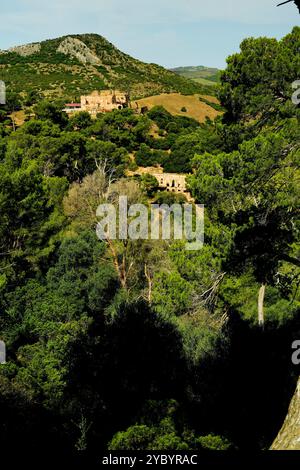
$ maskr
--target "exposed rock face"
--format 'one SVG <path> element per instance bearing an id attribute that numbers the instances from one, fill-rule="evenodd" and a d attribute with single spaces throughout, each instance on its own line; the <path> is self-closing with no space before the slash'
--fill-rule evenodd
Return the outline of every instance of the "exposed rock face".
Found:
<path id="1" fill-rule="evenodd" d="M 0 51 L 0 53 L 4 54 L 2 53 L 14 52 L 22 56 L 29 56 L 34 54 L 40 52 L 41 48 L 41 44 L 39 43 L 32 43 L 30 44 L 13 47 L 6 51 Z"/>
<path id="2" fill-rule="evenodd" d="M 41 47 L 40 43 L 32 43 L 32 44 L 17 46 L 10 49 L 9 50 L 10 52 L 14 52 L 22 56 L 29 56 L 39 52 L 41 48 Z"/>
<path id="3" fill-rule="evenodd" d="M 101 61 L 83 42 L 76 38 L 68 37 L 62 41 L 57 50 L 57 52 L 64 53 L 62 54 L 68 55 L 77 59 L 83 64 L 100 65 Z"/>
<path id="4" fill-rule="evenodd" d="M 296 390 L 293 397 L 289 407 L 288 413 L 285 420 L 283 425 L 278 435 L 272 445 L 271 450 L 300 450 L 300 378 L 299 378 Z"/>

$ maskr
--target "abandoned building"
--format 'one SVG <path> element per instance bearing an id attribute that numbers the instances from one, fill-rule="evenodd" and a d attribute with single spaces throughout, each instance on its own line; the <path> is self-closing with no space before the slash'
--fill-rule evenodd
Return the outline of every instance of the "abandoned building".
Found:
<path id="1" fill-rule="evenodd" d="M 187 188 L 186 181 L 186 175 L 182 175 L 173 173 L 151 173 L 157 180 L 159 184 L 159 188 L 165 191 L 184 194 L 186 196 L 187 200 L 191 200 L 191 195 Z"/>

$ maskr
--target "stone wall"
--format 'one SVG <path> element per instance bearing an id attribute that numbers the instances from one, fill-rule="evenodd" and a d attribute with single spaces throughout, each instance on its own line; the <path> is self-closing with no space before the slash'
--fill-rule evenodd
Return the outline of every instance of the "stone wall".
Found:
<path id="1" fill-rule="evenodd" d="M 95 116 L 97 113 L 110 112 L 116 109 L 121 109 L 125 108 L 129 106 L 129 99 L 128 94 L 117 91 L 107 90 L 102 91 L 95 91 L 89 95 L 81 96 L 81 111 L 86 111 Z"/>
<path id="2" fill-rule="evenodd" d="M 188 200 L 192 200 L 191 194 L 187 189 L 186 179 L 186 175 L 171 173 L 151 173 L 157 180 L 159 184 L 159 188 L 168 192 L 181 193 L 185 195 Z"/>
<path id="3" fill-rule="evenodd" d="M 186 177 L 187 176 L 183 175 L 168 173 L 163 173 L 159 174 L 154 172 L 153 176 L 158 180 L 159 186 L 161 188 L 171 192 L 186 192 Z"/>

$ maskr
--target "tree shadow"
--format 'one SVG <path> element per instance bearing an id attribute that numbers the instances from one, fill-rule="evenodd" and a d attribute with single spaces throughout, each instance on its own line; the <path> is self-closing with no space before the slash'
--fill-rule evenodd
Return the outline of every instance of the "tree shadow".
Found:
<path id="1" fill-rule="evenodd" d="M 235 312 L 231 312 L 229 321 L 226 327 L 226 335 L 228 342 L 220 340 L 214 355 L 206 357 L 192 370 L 192 374 L 190 378 L 191 390 L 187 395 L 187 412 L 191 424 L 202 433 L 209 432 L 226 435 L 236 444 L 238 448 L 252 451 L 269 448 L 277 434 L 283 422 L 299 376 L 299 369 L 292 364 L 292 343 L 295 339 L 300 337 L 300 313 L 280 328 L 270 323 L 263 329 L 251 325 L 245 321 Z"/>
<path id="2" fill-rule="evenodd" d="M 119 310 L 113 321 L 103 327 L 102 331 L 92 329 L 90 333 L 93 338 L 91 346 L 83 352 L 76 355 L 81 358 L 74 369 L 70 380 L 71 394 L 80 405 L 90 415 L 91 427 L 89 446 L 90 452 L 99 452 L 101 443 L 105 445 L 117 431 L 124 430 L 129 426 L 136 423 L 141 410 L 147 400 L 182 399 L 184 395 L 185 381 L 187 376 L 180 334 L 172 324 L 163 320 L 153 313 L 147 304 L 143 302 L 139 302 L 129 305 L 123 305 Z"/>

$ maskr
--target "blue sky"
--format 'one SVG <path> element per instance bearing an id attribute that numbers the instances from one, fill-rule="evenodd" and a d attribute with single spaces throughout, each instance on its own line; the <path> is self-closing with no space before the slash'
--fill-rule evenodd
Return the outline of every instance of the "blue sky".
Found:
<path id="1" fill-rule="evenodd" d="M 294 4 L 289 4 L 276 9 L 277 0 L 116 0 L 49 0 L 11 0 L 1 4 L 1 26 L 0 49 L 5 49 L 12 46 L 70 34 L 93 32 L 103 35 L 123 51 L 146 62 L 155 62 L 167 67 L 186 65 L 205 65 L 224 68 L 227 55 L 238 51 L 241 40 L 249 36 L 270 36 L 280 38 L 290 32 L 293 26 L 299 23 L 300 17 Z"/>

